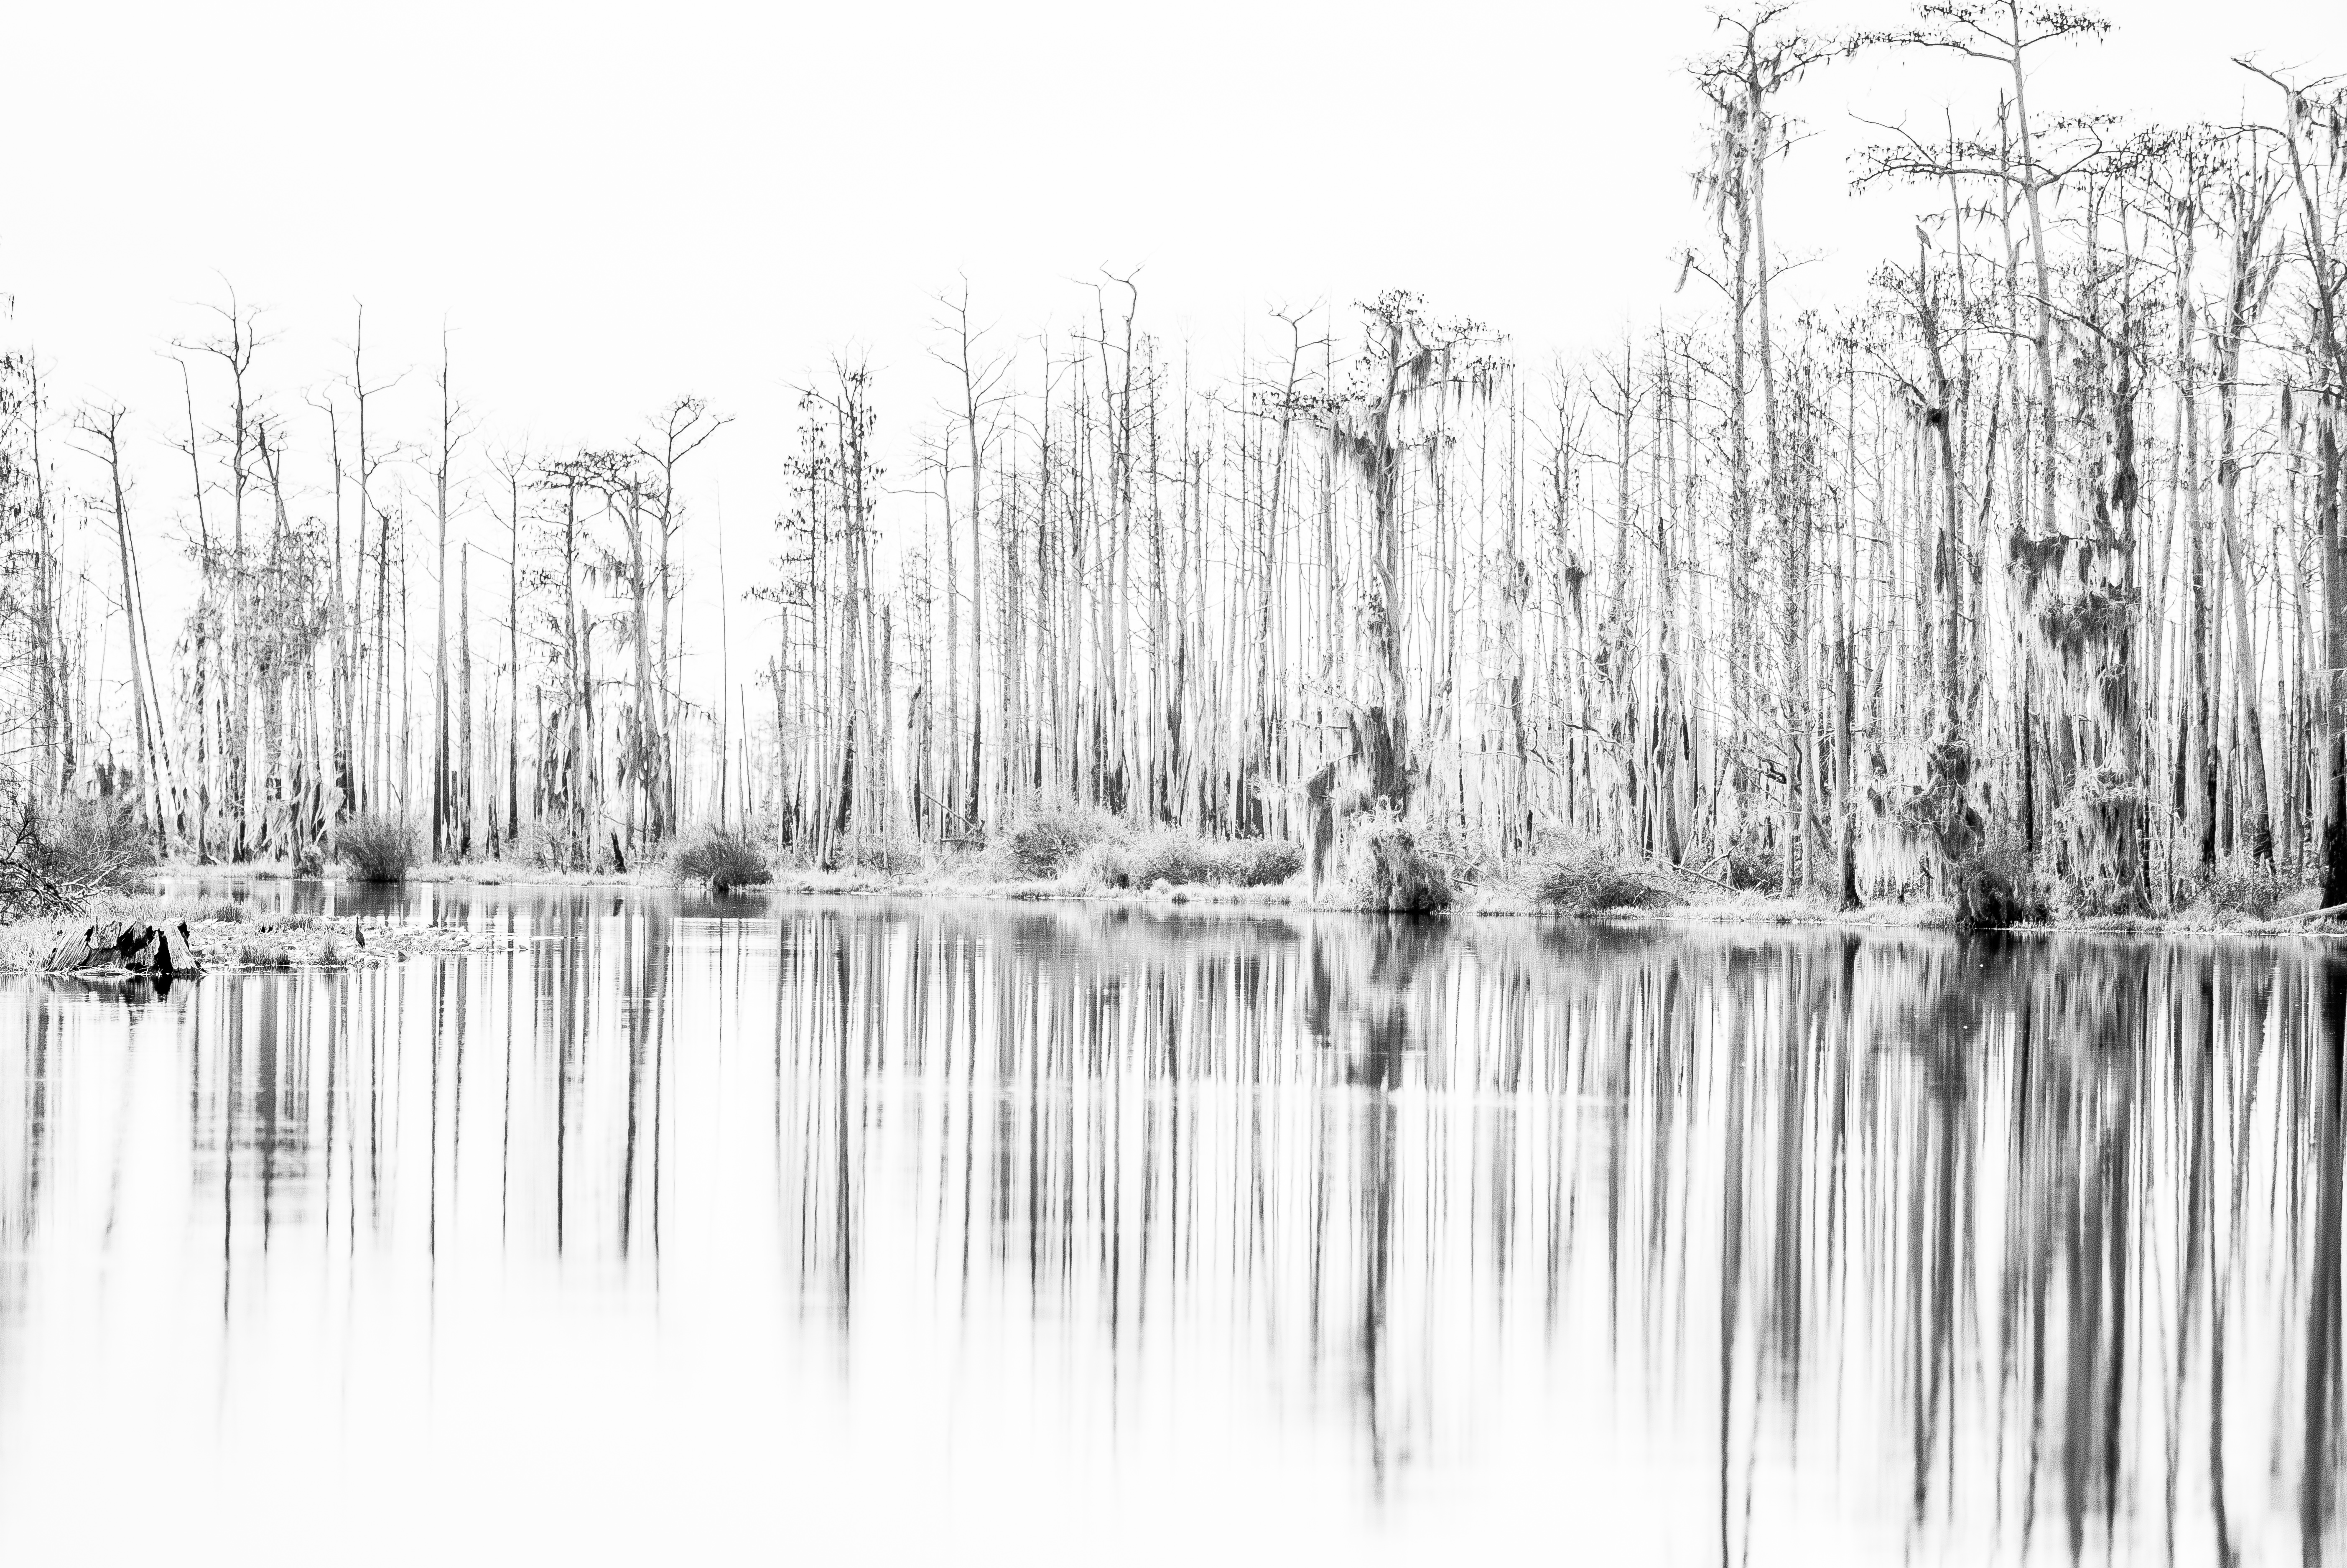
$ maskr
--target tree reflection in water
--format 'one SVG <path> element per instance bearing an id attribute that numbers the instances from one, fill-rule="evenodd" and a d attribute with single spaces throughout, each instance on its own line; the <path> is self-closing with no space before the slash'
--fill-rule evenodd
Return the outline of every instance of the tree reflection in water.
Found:
<path id="1" fill-rule="evenodd" d="M 2340 1413 L 2342 1040 L 2347 972 L 2320 947 L 1727 930 L 1657 935 L 1522 922 L 1228 917 L 1071 907 L 784 902 L 769 908 L 518 893 L 461 916 L 524 947 L 337 975 L 218 976 L 164 993 L 20 981 L 0 994 L 0 1357 L 20 1357 L 46 1258 L 104 1245 L 158 1128 L 172 1130 L 224 1347 L 251 1292 L 288 1269 L 341 1270 L 345 1297 L 407 1259 L 436 1294 L 478 1260 L 549 1267 L 564 1286 L 650 1296 L 689 1288 L 709 1255 L 759 1262 L 800 1335 L 829 1342 L 849 1387 L 912 1310 L 962 1326 L 972 1357 L 1004 1323 L 1130 1424 L 1150 1421 L 1166 1381 L 1213 1365 L 1261 1380 L 1269 1407 L 1349 1423 L 1370 1498 L 1395 1498 L 1420 1469 L 1477 1462 L 1488 1409 L 1531 1396 L 1638 1450 L 1708 1452 L 1708 1532 L 1722 1561 L 1799 1553 L 1767 1523 L 1813 1510 L 1877 1510 L 1915 1547 L 2071 1560 L 2108 1549 L 2229 1562 L 2335 1543 Z M 132 1112 L 154 1071 L 177 1076 L 176 1113 Z"/>

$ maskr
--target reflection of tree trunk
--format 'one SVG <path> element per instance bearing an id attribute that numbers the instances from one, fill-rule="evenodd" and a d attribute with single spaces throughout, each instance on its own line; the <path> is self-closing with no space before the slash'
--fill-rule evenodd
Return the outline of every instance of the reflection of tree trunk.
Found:
<path id="1" fill-rule="evenodd" d="M 2107 1365 L 2103 1369 L 2099 1439 L 2102 1465 L 2099 1481 L 2106 1539 L 2115 1539 L 2122 1487 L 2130 1323 L 2134 1309 L 2129 1288 L 2137 1275 L 2129 1246 L 2136 1235 L 2131 1220 L 2136 1194 L 2133 1160 L 2136 1080 L 2129 1070 L 2119 1084 L 2113 1129 L 2107 1133 L 2103 1156 L 2107 1181 L 2103 1200 L 2107 1209 L 2096 1216 L 2104 1227 L 2103 1246 L 2096 1266 L 2106 1270 L 2110 1294 Z M 2148 1014 L 2137 1012 L 2128 1021 L 2134 1026 L 2116 1032 L 2116 1046 L 2140 1040 Z"/>
<path id="2" fill-rule="evenodd" d="M 1718 1537 L 1722 1565 L 1739 1561 L 1731 1549 L 1731 1421 L 1735 1384 L 1735 1346 L 1739 1325 L 1743 1242 L 1743 1184 L 1747 1177 L 1743 1134 L 1746 1118 L 1746 1020 L 1740 1005 L 1729 1012 L 1727 1043 L 1731 1060 L 1725 1114 L 1727 1150 L 1723 1162 L 1718 1372 Z"/>
<path id="3" fill-rule="evenodd" d="M 2313 1044 L 2316 1121 L 2311 1139 L 2316 1163 L 2317 1205 L 2312 1235 L 2311 1278 L 2306 1327 L 2309 1339 L 2304 1383 L 2304 1426 L 2301 1483 L 2301 1553 L 2308 1563 L 2319 1563 L 2334 1507 L 2334 1455 L 2340 1390 L 2342 1180 L 2342 1040 L 2347 1039 L 2347 965 L 2326 961 L 2315 979 L 2320 989 L 2320 1033 Z"/>
<path id="4" fill-rule="evenodd" d="M 1387 1327 L 1386 1307 L 1391 1267 L 1394 1225 L 1394 1110 L 1390 1098 L 1381 1091 L 1363 1112 L 1364 1134 L 1360 1178 L 1365 1187 L 1362 1244 L 1364 1274 L 1358 1338 L 1358 1386 L 1366 1409 L 1373 1477 L 1381 1495 L 1386 1480 L 1387 1438 L 1383 1429 L 1381 1354 Z"/>
<path id="5" fill-rule="evenodd" d="M 2186 1165 L 2184 1199 L 2181 1206 L 2183 1266 L 2174 1305 L 2176 1352 L 2167 1390 L 2168 1460 L 2164 1503 L 2169 1550 L 2172 1554 L 2177 1518 L 2183 1408 L 2198 1314 L 2199 1293 L 2209 1237 L 2209 1063 L 2215 1050 L 2209 978 L 2204 970 L 2182 1002 L 2179 1015 L 2172 1027 L 2163 1030 L 2174 1052 L 2189 1053 L 2188 1122 L 2184 1134 Z"/>
<path id="6" fill-rule="evenodd" d="M 2185 1211 L 2185 1262 L 2179 1296 L 2176 1394 L 2171 1418 L 2178 1429 L 2171 1442 L 2180 1442 L 2184 1386 L 2203 1288 L 2210 1298 L 2207 1337 L 2210 1368 L 2209 1453 L 2212 1521 L 2217 1536 L 2219 1562 L 2229 1568 L 2233 1558 L 2225 1508 L 2222 1448 L 2224 1379 L 2223 1283 L 2214 1260 L 2212 1065 L 2220 1048 L 2211 974 L 2203 969 L 2190 997 L 2189 1027 L 2178 1036 L 2178 1047 L 2190 1055 L 2192 1081 Z M 2171 1541 L 2177 1507 L 2174 1461 L 2171 1458 L 2168 1503 Z"/>
<path id="7" fill-rule="evenodd" d="M 2224 1398 L 2229 1308 L 2252 1175 L 2250 1164 L 2237 1153 L 2247 1146 L 2248 1125 L 2257 1102 L 2254 1089 L 2235 1109 L 2229 1146 L 2236 1150 L 2223 1235 L 2229 1243 L 2220 1266 L 2212 1244 L 2211 1279 L 2211 1374 L 2210 1462 L 2220 1551 L 2229 1563 L 2237 1557 L 2230 1544 L 2223 1483 L 2223 1440 Z M 2229 1046 L 2247 1057 L 2254 1081 L 2254 1067 L 2266 1033 L 2272 999 L 2271 973 L 2251 979 L 2238 1007 L 2240 1016 L 2231 1024 Z"/>

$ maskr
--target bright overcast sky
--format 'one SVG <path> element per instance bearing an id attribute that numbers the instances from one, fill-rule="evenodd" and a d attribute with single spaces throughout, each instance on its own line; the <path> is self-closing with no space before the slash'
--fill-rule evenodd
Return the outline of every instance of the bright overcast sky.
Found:
<path id="1" fill-rule="evenodd" d="M 1264 332 L 1268 309 L 1408 286 L 1512 333 L 1527 356 L 1605 341 L 1668 303 L 1674 250 L 1697 236 L 1686 175 L 1700 156 L 1700 108 L 1682 65 L 1718 39 L 1696 4 L 1282 3 L 723 5 L 180 4 L 16 4 L 0 42 L 15 146 L 0 214 L 0 292 L 16 296 L 8 336 L 37 344 L 59 403 L 101 396 L 125 401 L 157 449 L 177 417 L 178 372 L 157 351 L 202 328 L 228 278 L 282 335 L 260 366 L 290 414 L 328 373 L 361 299 L 384 370 L 428 362 L 444 317 L 453 332 L 457 387 L 494 440 L 616 444 L 667 397 L 691 390 L 740 417 L 702 467 L 702 502 L 724 507 L 736 589 L 764 553 L 790 424 L 789 391 L 842 347 L 870 353 L 885 429 L 897 440 L 932 419 L 931 296 L 969 275 L 979 315 L 1010 338 L 1073 323 L 1102 265 L 1141 269 L 1145 325 L 1199 344 L 1204 374 L 1224 372 L 1240 331 Z M 2126 3 L 2113 41 L 2049 57 L 2034 101 L 2043 113 L 2099 108 L 2162 120 L 2270 111 L 2267 89 L 2228 63 L 2234 53 L 2347 70 L 2347 6 L 2322 0 Z M 1989 67 L 1886 61 L 1819 72 L 1792 105 L 1816 132 L 1778 179 L 1772 231 L 1784 252 L 1816 254 L 1807 283 L 1838 292 L 1906 233 L 1898 211 L 1846 199 L 1851 109 L 1935 126 L 1952 97 L 1959 122 L 1984 119 L 1999 85 Z M 1896 26 L 1906 6 L 1831 0 L 1800 13 L 1812 26 Z M 141 508 L 160 522 L 180 505 L 160 464 L 142 467 Z M 416 370 L 391 418 L 420 437 L 426 372 Z"/>

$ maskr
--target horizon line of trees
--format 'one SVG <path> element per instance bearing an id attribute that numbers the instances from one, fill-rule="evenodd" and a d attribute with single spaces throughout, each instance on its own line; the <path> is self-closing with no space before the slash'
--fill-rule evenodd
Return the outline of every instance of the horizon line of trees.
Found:
<path id="1" fill-rule="evenodd" d="M 908 472 L 887 472 L 866 365 L 844 358 L 806 390 L 769 561 L 733 592 L 688 498 L 692 456 L 727 422 L 692 397 L 610 450 L 491 450 L 450 384 L 423 436 L 384 434 L 384 385 L 354 332 L 347 373 L 299 411 L 255 369 L 269 341 L 234 297 L 180 347 L 187 487 L 169 535 L 133 504 L 124 409 L 50 408 L 35 360 L 0 359 L 0 754 L 12 789 L 126 794 L 169 849 L 203 857 L 290 855 L 357 811 L 417 820 L 436 855 L 526 851 L 572 866 L 651 854 L 682 825 L 753 821 L 836 860 L 904 837 L 975 843 L 1036 804 L 1102 806 L 1142 824 L 1299 838 L 1333 765 L 1420 836 L 1475 856 L 1523 856 L 1562 837 L 1847 901 L 1943 888 L 1983 855 L 2025 856 L 2062 876 L 2081 904 L 2121 909 L 2178 899 L 2229 859 L 2347 900 L 2347 101 L 2252 63 L 2270 118 L 2127 131 L 2030 103 L 2031 69 L 2047 49 L 2091 46 L 2098 19 L 2017 3 L 1923 5 L 1912 26 L 1827 38 L 1776 4 L 1724 24 L 1725 47 L 1691 67 L 1708 155 L 1694 172 L 1706 238 L 1679 259 L 1686 309 L 1573 363 L 1528 365 L 1503 334 L 1394 290 L 1348 310 L 1285 313 L 1224 380 L 1151 331 L 1134 277 L 1104 275 L 1076 330 L 1004 343 L 974 318 L 968 290 L 941 301 L 933 338 L 951 406 L 918 436 Z M 1799 97 L 1861 49 L 1952 54 L 1980 74 L 1980 97 L 1932 138 L 1883 127 L 1855 183 L 1911 190 L 1912 253 L 1885 258 L 1860 298 L 1788 311 L 1779 296 L 1793 259 L 1768 185 L 1797 135 Z M 763 658 L 696 702 L 683 682 L 687 566 L 720 576 L 718 600 L 764 606 Z M 186 560 L 194 607 L 175 630 L 146 614 L 146 575 Z"/>

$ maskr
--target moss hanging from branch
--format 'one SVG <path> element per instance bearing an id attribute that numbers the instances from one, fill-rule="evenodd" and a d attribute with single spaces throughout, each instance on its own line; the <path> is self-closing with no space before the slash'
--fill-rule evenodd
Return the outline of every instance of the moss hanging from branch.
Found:
<path id="1" fill-rule="evenodd" d="M 2066 661 L 2082 661 L 2131 633 L 2137 620 L 2141 596 L 2135 588 L 2123 584 L 2099 584 L 2072 592 L 2055 594 L 2040 604 L 2035 620 L 2048 647 Z"/>

